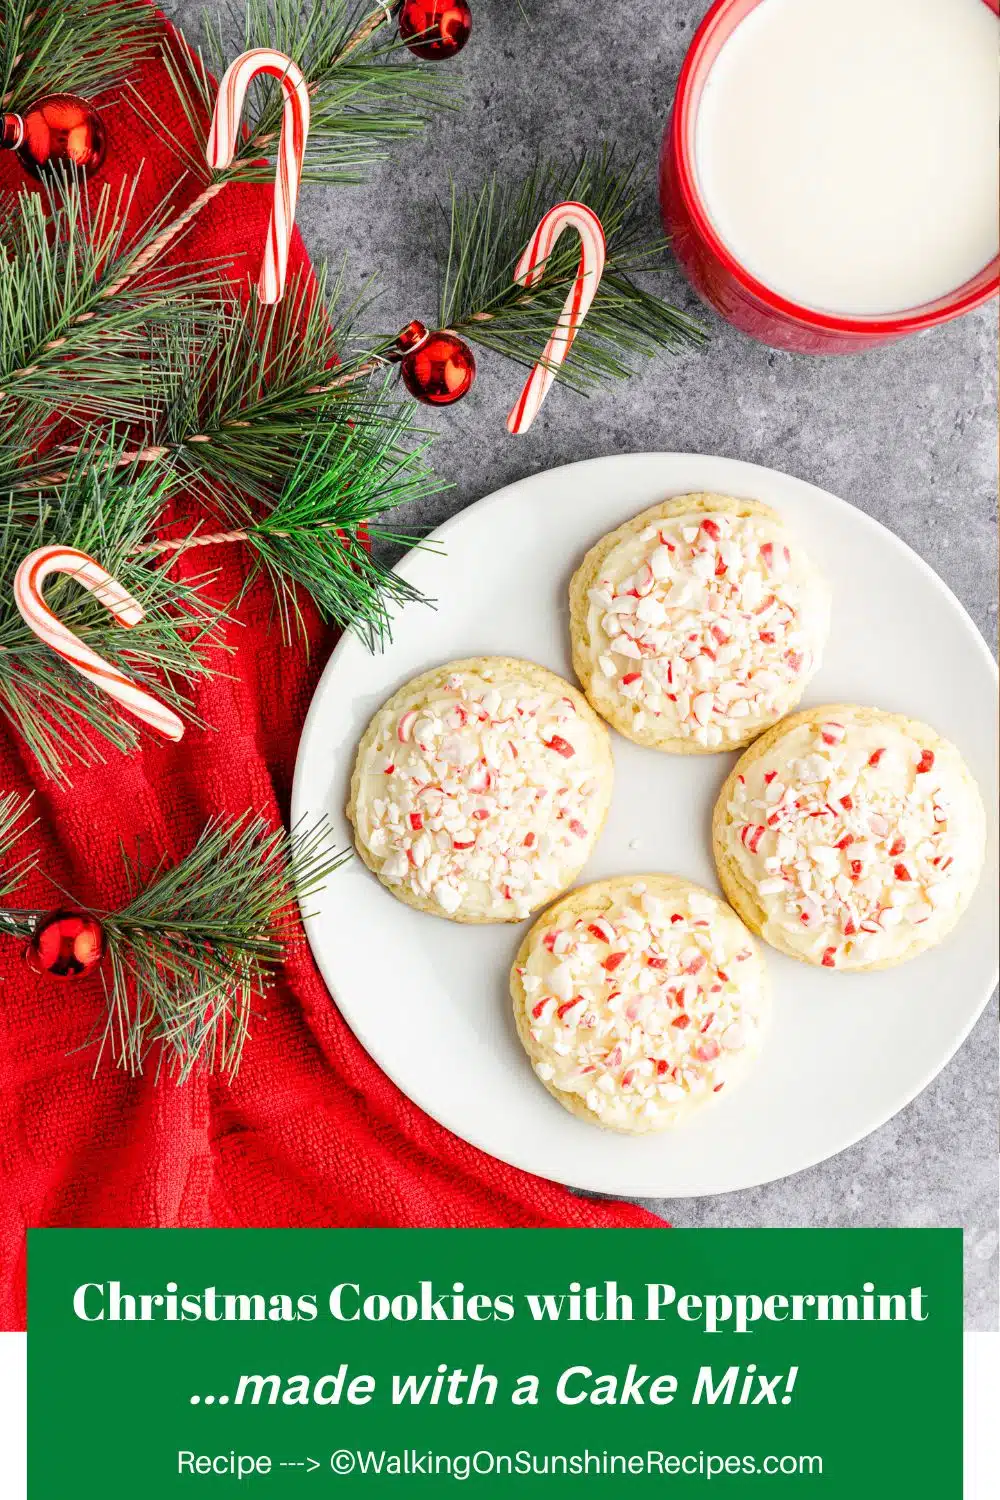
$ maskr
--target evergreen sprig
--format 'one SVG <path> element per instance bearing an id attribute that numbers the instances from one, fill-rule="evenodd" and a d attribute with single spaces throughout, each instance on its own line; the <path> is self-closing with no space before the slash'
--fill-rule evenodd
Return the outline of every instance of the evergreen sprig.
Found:
<path id="1" fill-rule="evenodd" d="M 345 356 L 358 306 L 343 306 L 340 278 L 329 286 L 326 269 L 290 276 L 283 302 L 265 308 L 255 299 L 222 303 L 216 321 L 207 327 L 196 318 L 154 331 L 149 356 L 159 394 L 142 437 L 157 458 L 168 462 L 181 482 L 219 500 L 234 514 L 242 496 L 257 501 L 273 500 L 305 448 L 329 435 L 332 427 L 355 436 L 355 449 L 368 434 L 392 425 L 398 437 L 406 430 L 401 415 L 414 409 L 358 372 L 368 355 Z"/>
<path id="2" fill-rule="evenodd" d="M 155 367 L 145 358 L 152 326 L 191 325 L 193 313 L 208 327 L 216 316 L 214 266 L 201 264 L 153 265 L 129 279 L 145 249 L 154 241 L 169 212 L 165 202 L 134 231 L 126 227 L 137 184 L 123 183 L 115 194 L 105 185 L 92 204 L 75 179 L 57 179 L 46 196 L 0 193 L 0 425 L 4 428 L 83 416 L 131 420 L 141 419 L 155 390 Z M 25 440 L 37 446 L 38 434 L 24 431 Z"/>
<path id="3" fill-rule="evenodd" d="M 567 166 L 551 162 L 537 165 L 522 181 L 504 181 L 494 175 L 475 193 L 452 191 L 440 302 L 440 323 L 476 343 L 522 364 L 535 364 L 554 326 L 579 267 L 579 240 L 570 233 L 559 239 L 539 280 L 527 292 L 513 281 L 513 269 L 544 213 L 561 201 L 582 201 L 601 219 L 606 239 L 606 265 L 598 291 L 566 360 L 555 368 L 555 377 L 583 394 L 605 380 L 629 377 L 637 360 L 703 343 L 706 335 L 697 322 L 639 284 L 635 278 L 665 269 L 667 244 L 661 236 L 650 236 L 645 217 L 647 177 L 634 158 L 621 160 L 613 147 L 583 154 Z"/>
<path id="4" fill-rule="evenodd" d="M 417 61 L 396 39 L 385 41 L 385 8 L 341 0 L 309 5 L 299 0 L 248 0 L 238 15 L 234 8 L 204 22 L 204 48 L 194 52 L 180 40 L 167 40 L 162 54 L 194 141 L 194 148 L 172 136 L 173 147 L 197 180 L 213 180 L 205 161 L 205 147 L 219 79 L 233 56 L 231 37 L 243 31 L 238 51 L 265 48 L 281 51 L 298 65 L 310 87 L 311 120 L 302 180 L 328 183 L 359 183 L 387 154 L 387 146 L 421 132 L 433 110 L 455 105 L 455 82 L 442 69 Z M 261 158 L 274 157 L 281 125 L 282 93 L 279 79 L 261 78 L 251 84 L 244 113 L 245 133 L 232 166 L 214 175 L 214 180 L 273 181 L 274 167 Z M 134 93 L 133 105 L 149 119 L 148 106 Z"/>
<path id="5" fill-rule="evenodd" d="M 24 822 L 31 800 L 30 796 L 19 796 L 13 793 L 0 795 L 0 900 L 5 899 L 21 885 L 36 865 L 38 859 L 34 853 L 23 855 L 13 862 L 9 862 L 10 853 L 33 824 Z M 3 918 L 0 912 L 0 931 L 3 931 Z"/>
<path id="6" fill-rule="evenodd" d="M 137 62 L 155 51 L 161 29 L 153 8 L 142 0 L 4 0 L 0 8 L 0 103 L 4 109 L 24 110 L 39 97 L 67 91 L 88 98 L 121 83 Z"/>
<path id="7" fill-rule="evenodd" d="M 272 579 L 283 627 L 288 634 L 300 619 L 294 585 L 307 589 L 325 620 L 353 630 L 374 651 L 390 640 L 394 609 L 410 602 L 426 602 L 414 586 L 379 560 L 375 548 L 419 546 L 419 538 L 380 523 L 379 518 L 399 506 L 447 488 L 421 461 L 427 444 L 410 447 L 411 409 L 404 408 L 394 421 L 380 418 L 375 424 L 354 421 L 346 431 L 337 426 L 307 443 L 277 500 L 266 514 L 246 524 L 246 543 Z"/>
<path id="8" fill-rule="evenodd" d="M 294 905 L 317 891 L 348 855 L 332 850 L 327 825 L 292 831 L 269 827 L 263 817 L 249 812 L 235 819 L 215 818 L 205 828 L 191 852 L 171 869 L 163 859 L 150 871 L 144 869 L 141 854 L 122 854 L 131 895 L 128 904 L 116 913 L 95 912 L 107 936 L 109 974 L 105 977 L 108 1017 L 99 1042 L 98 1062 L 106 1050 L 129 1073 L 141 1073 L 151 1056 L 181 1083 L 197 1068 L 235 1075 L 249 1031 L 254 998 L 264 992 L 281 961 L 292 927 Z"/>
<path id="9" fill-rule="evenodd" d="M 59 888 L 65 904 L 94 916 L 103 929 L 107 949 L 101 972 L 107 1006 L 106 1020 L 94 1037 L 98 1065 L 106 1053 L 131 1074 L 141 1074 L 151 1058 L 180 1084 L 197 1069 L 235 1076 L 248 1035 L 254 998 L 265 992 L 295 930 L 297 904 L 308 901 L 350 854 L 334 850 L 326 822 L 288 832 L 250 811 L 233 818 L 219 816 L 208 822 L 191 851 L 174 866 L 164 857 L 148 868 L 140 845 L 132 854 L 120 846 L 129 899 L 123 908 L 112 912 L 78 902 L 72 894 Z M 36 863 L 32 855 L 6 865 L 11 849 L 30 827 L 23 822 L 30 798 L 0 795 L 0 900 L 21 884 Z M 0 935 L 30 940 L 45 910 L 0 908 Z"/>
<path id="10" fill-rule="evenodd" d="M 0 713 L 14 725 L 49 776 L 66 777 L 71 764 L 90 764 L 103 759 L 99 739 L 127 752 L 136 747 L 141 731 L 138 722 L 118 711 L 114 702 L 62 660 L 26 626 L 13 600 L 13 578 L 21 559 L 40 546 L 52 543 L 75 547 L 95 557 L 142 605 L 146 617 L 127 631 L 115 622 L 105 608 L 69 576 L 54 578 L 47 587 L 47 602 L 78 637 L 125 674 L 142 683 L 189 721 L 197 722 L 189 690 L 212 670 L 207 649 L 220 645 L 219 629 L 226 614 L 205 596 L 211 571 L 181 580 L 161 561 L 140 552 L 170 494 L 163 475 L 149 469 L 119 466 L 120 441 L 112 431 L 109 437 L 93 436 L 73 460 L 65 483 L 36 495 L 22 489 L 0 488 Z"/>

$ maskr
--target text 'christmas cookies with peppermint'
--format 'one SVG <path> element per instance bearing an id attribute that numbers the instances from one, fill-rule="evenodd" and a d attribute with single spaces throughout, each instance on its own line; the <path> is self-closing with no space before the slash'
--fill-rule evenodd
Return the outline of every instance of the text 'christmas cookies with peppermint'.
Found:
<path id="1" fill-rule="evenodd" d="M 979 791 L 956 748 L 923 723 L 870 708 L 835 704 L 796 714 L 763 736 L 741 757 L 718 799 L 713 820 L 713 844 L 720 881 L 730 902 L 753 930 L 787 955 L 828 968 L 853 971 L 885 968 L 915 956 L 945 938 L 969 903 L 984 860 L 985 818 Z"/>
<path id="2" fill-rule="evenodd" d="M 574 667 L 593 707 L 622 734 L 642 745 L 673 753 L 710 753 L 742 748 L 796 705 L 819 666 L 830 625 L 830 590 L 776 511 L 760 503 L 711 494 L 692 494 L 671 499 L 646 511 L 602 539 L 589 551 L 572 581 L 570 595 Z"/>
<path id="3" fill-rule="evenodd" d="M 630 1134 L 664 1130 L 679 1124 L 695 1109 L 720 1098 L 755 1060 L 769 1003 L 765 968 L 757 947 L 738 916 L 717 897 L 681 878 L 655 874 L 598 881 L 567 894 L 537 921 L 522 944 L 510 978 L 517 1030 L 539 1080 L 566 1109 L 589 1122 Z"/>
<path id="4" fill-rule="evenodd" d="M 361 742 L 353 773 L 348 811 L 362 859 L 395 896 L 418 909 L 461 922 L 520 921 L 571 884 L 591 854 L 604 823 L 612 795 L 613 765 L 608 731 L 581 694 L 553 672 L 532 662 L 500 657 L 459 660 L 420 675 L 398 691 L 373 718 Z"/>

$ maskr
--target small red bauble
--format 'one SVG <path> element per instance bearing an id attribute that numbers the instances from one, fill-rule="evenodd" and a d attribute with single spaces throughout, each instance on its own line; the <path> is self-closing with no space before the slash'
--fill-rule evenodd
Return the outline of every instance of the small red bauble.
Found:
<path id="1" fill-rule="evenodd" d="M 454 56 L 463 48 L 470 36 L 472 27 L 472 14 L 467 0 L 405 0 L 399 18 L 399 34 L 414 55 L 427 60 L 443 60 Z"/>
<path id="2" fill-rule="evenodd" d="M 471 350 L 465 342 L 450 332 L 437 332 L 428 335 L 405 355 L 401 363 L 401 374 L 406 387 L 417 400 L 425 404 L 437 406 L 449 405 L 461 399 L 470 389 L 476 374 L 476 363 Z M 411 324 L 401 337 L 401 342 L 415 325 Z"/>
<path id="3" fill-rule="evenodd" d="M 82 173 L 92 173 L 99 169 L 105 158 L 107 146 L 106 131 L 99 115 L 86 100 L 70 94 L 55 94 L 44 98 L 31 105 L 23 114 L 7 114 L 3 116 L 2 146 L 15 151 L 23 167 L 34 177 L 41 178 L 47 167 L 75 165 Z"/>
<path id="4" fill-rule="evenodd" d="M 96 969 L 104 956 L 106 945 L 104 931 L 99 922 L 87 913 L 64 909 L 55 911 L 41 918 L 25 950 L 25 961 L 34 972 L 67 979 L 86 976 Z"/>

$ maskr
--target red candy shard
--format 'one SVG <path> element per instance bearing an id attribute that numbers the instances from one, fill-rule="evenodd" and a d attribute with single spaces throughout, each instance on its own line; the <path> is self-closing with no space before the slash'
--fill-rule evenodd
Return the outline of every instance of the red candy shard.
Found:
<path id="1" fill-rule="evenodd" d="M 572 757 L 575 753 L 574 747 L 560 735 L 553 735 L 549 741 L 542 741 L 547 747 L 567 759 Z"/>
<path id="2" fill-rule="evenodd" d="M 912 878 L 910 873 L 906 865 L 900 862 L 894 866 L 894 873 L 897 880 L 901 882 L 909 882 Z"/>
<path id="3" fill-rule="evenodd" d="M 884 746 L 873 751 L 868 760 L 868 765 L 876 768 L 885 752 Z"/>
<path id="4" fill-rule="evenodd" d="M 822 965 L 826 967 L 835 967 L 836 948 L 831 946 L 824 950 L 821 961 Z"/>
<path id="5" fill-rule="evenodd" d="M 409 821 L 413 831 L 421 831 L 423 828 L 423 820 L 422 815 L 418 812 L 413 812 L 409 814 Z"/>
<path id="6" fill-rule="evenodd" d="M 619 951 L 609 955 L 603 962 L 602 967 L 609 973 L 614 971 L 626 957 L 625 951 Z"/>
<path id="7" fill-rule="evenodd" d="M 690 1024 L 690 1018 L 686 1013 L 682 1013 L 672 1021 L 672 1026 L 678 1029 L 684 1029 Z"/>
<path id="8" fill-rule="evenodd" d="M 560 1020 L 571 1010 L 577 1005 L 583 1002 L 583 997 L 578 995 L 559 1006 L 556 1011 L 556 1015 Z"/>
<path id="9" fill-rule="evenodd" d="M 916 767 L 916 774 L 921 774 L 929 772 L 933 768 L 935 761 L 935 756 L 933 751 L 926 749 L 922 752 L 919 762 Z"/>

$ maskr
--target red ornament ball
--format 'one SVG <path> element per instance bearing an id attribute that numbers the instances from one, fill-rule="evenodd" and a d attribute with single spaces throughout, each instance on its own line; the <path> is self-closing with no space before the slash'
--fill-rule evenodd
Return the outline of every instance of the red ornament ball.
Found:
<path id="1" fill-rule="evenodd" d="M 106 131 L 99 115 L 86 100 L 70 94 L 54 94 L 38 100 L 22 114 L 8 114 L 3 117 L 2 145 L 14 150 L 26 172 L 39 179 L 48 167 L 74 165 L 82 173 L 92 173 L 99 169 L 105 158 L 107 147 Z"/>
<path id="2" fill-rule="evenodd" d="M 472 14 L 467 0 L 405 0 L 399 18 L 399 34 L 414 55 L 427 60 L 443 60 L 454 56 L 464 47 L 470 36 L 472 27 Z"/>
<path id="3" fill-rule="evenodd" d="M 64 979 L 82 977 L 96 970 L 104 955 L 106 946 L 104 931 L 99 922 L 87 913 L 64 909 L 55 911 L 41 918 L 25 950 L 25 961 L 34 972 Z"/>
<path id="4" fill-rule="evenodd" d="M 465 342 L 450 332 L 437 332 L 429 335 L 423 342 L 406 354 L 401 363 L 401 374 L 406 387 L 417 400 L 425 404 L 436 406 L 450 405 L 462 398 L 472 386 L 476 373 L 476 363 L 471 350 Z"/>

